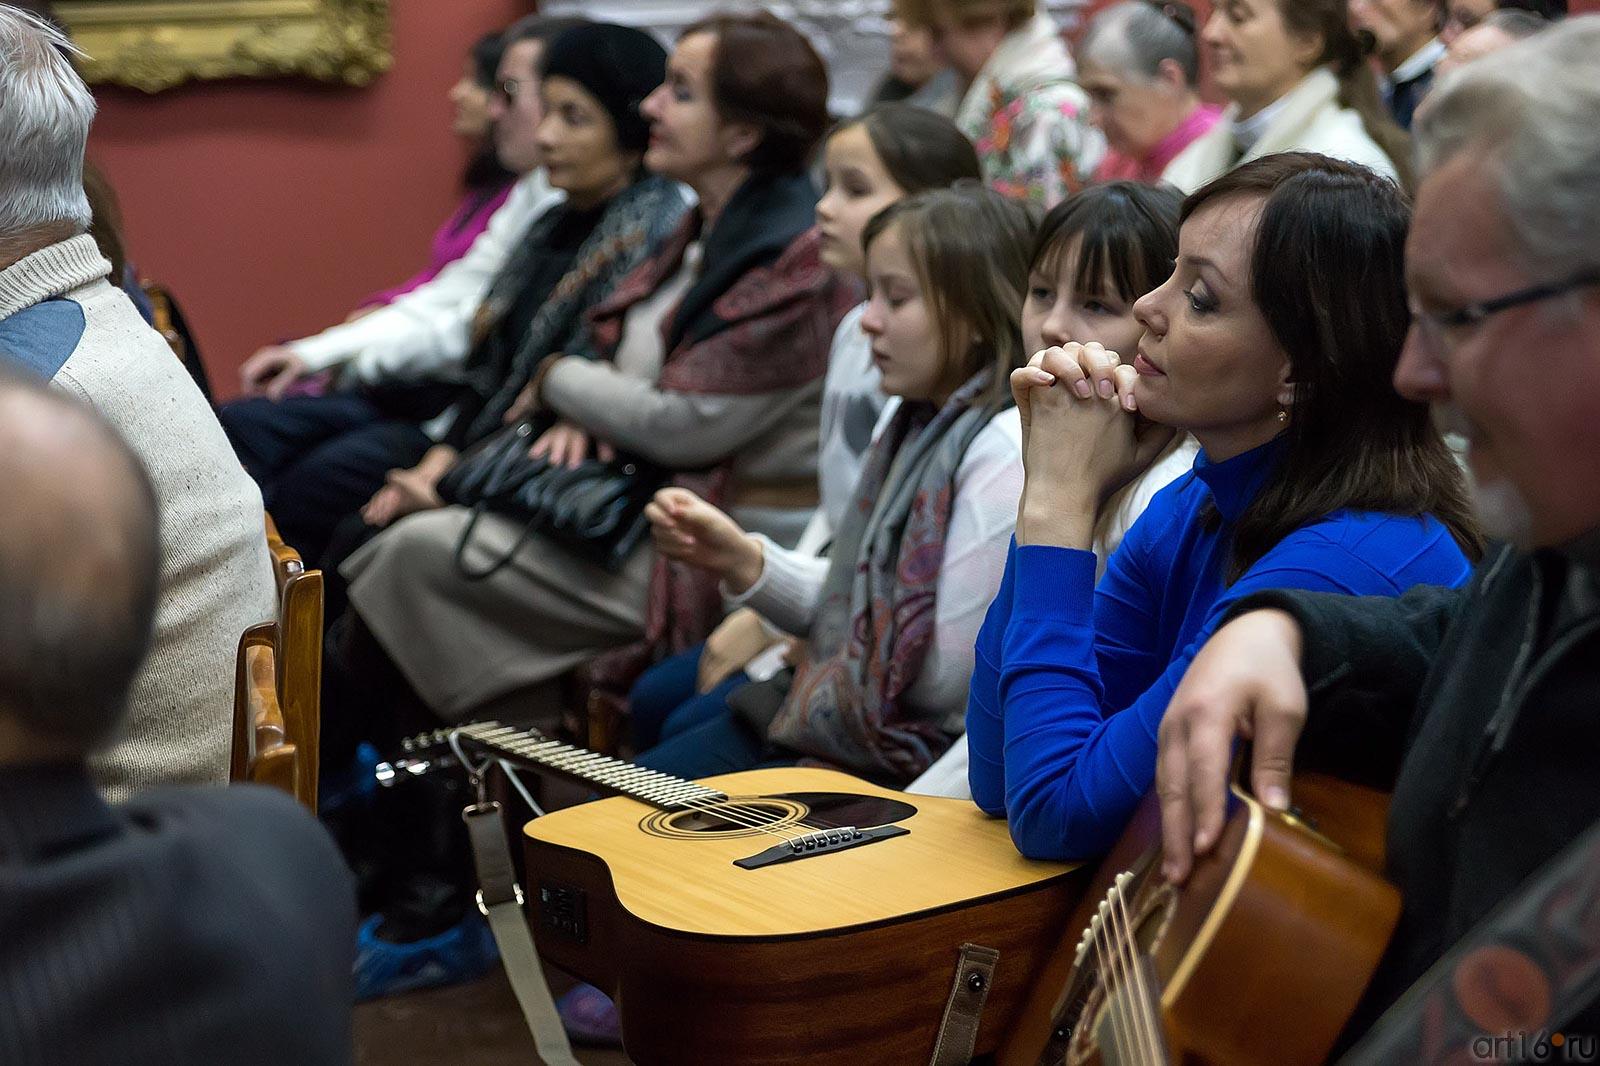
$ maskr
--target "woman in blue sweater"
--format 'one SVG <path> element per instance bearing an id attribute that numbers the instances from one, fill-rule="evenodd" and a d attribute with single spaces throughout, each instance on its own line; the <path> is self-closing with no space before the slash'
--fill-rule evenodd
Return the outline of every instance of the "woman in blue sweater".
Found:
<path id="1" fill-rule="evenodd" d="M 1233 600 L 1263 588 L 1294 588 L 1393 596 L 1416 584 L 1460 585 L 1481 548 L 1461 474 L 1422 406 L 1400 399 L 1389 383 L 1409 325 L 1401 258 L 1410 212 L 1395 185 L 1358 166 L 1297 152 L 1254 160 L 1196 192 L 1183 205 L 1178 264 L 1170 280 L 1135 305 L 1144 332 L 1131 366 L 1096 344 L 1046 349 L 1012 377 L 1023 422 L 1026 481 L 1017 530 L 1000 591 L 979 634 L 967 716 L 973 798 L 988 814 L 1006 816 L 1019 851 L 1036 858 L 1087 859 L 1109 850 L 1154 778 L 1157 730 L 1165 707 L 1189 661 Z M 1190 431 L 1202 446 L 1193 471 L 1162 490 L 1124 538 L 1096 588 L 1092 534 L 1106 500 L 1141 471 L 1177 431 Z"/>

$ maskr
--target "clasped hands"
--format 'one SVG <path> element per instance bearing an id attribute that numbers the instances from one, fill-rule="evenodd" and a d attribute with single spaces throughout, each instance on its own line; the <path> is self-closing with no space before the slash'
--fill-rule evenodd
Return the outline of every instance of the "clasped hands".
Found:
<path id="1" fill-rule="evenodd" d="M 1011 375 L 1010 384 L 1021 420 L 1026 478 L 1017 529 L 1018 543 L 1090 549 L 1101 507 L 1114 493 L 1146 470 L 1174 436 L 1174 430 L 1139 417 L 1134 387 L 1138 373 L 1098 343 L 1074 344 L 1044 349 Z"/>

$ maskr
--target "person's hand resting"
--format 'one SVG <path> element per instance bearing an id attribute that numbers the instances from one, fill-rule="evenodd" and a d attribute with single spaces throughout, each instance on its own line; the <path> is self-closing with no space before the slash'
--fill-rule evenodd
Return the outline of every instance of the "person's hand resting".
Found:
<path id="1" fill-rule="evenodd" d="M 302 358 L 286 345 L 270 345 L 262 348 L 245 361 L 240 371 L 242 391 L 246 397 L 264 396 L 273 402 L 281 399 L 288 388 L 310 373 L 310 369 Z"/>
<path id="2" fill-rule="evenodd" d="M 748 665 L 754 658 L 776 642 L 756 612 L 747 608 L 742 608 L 733 612 L 716 627 L 707 639 L 698 667 L 697 692 L 707 693 L 732 674 Z"/>
<path id="3" fill-rule="evenodd" d="M 1163 874 L 1177 884 L 1189 875 L 1195 856 L 1206 853 L 1218 841 L 1225 819 L 1228 779 L 1236 738 L 1252 740 L 1250 779 L 1252 793 L 1269 808 L 1285 811 L 1289 804 L 1289 785 L 1295 747 L 1307 717 L 1307 694 L 1301 670 L 1302 634 L 1296 621 L 1284 611 L 1270 609 L 1247 612 L 1217 630 L 1195 656 L 1170 701 L 1159 730 L 1156 784 L 1162 812 Z"/>
<path id="4" fill-rule="evenodd" d="M 1027 402 L 1024 501 L 1017 533 L 1019 544 L 1048 544 L 1089 550 L 1101 507 L 1117 491 L 1146 470 L 1172 438 L 1175 430 L 1139 419 L 1133 389 L 1136 372 L 1099 344 L 1073 344 L 1042 350 L 1028 366 L 1012 372 L 1013 395 L 1022 393 Z"/>
<path id="5" fill-rule="evenodd" d="M 414 468 L 389 470 L 384 487 L 380 488 L 362 509 L 362 518 L 370 527 L 384 528 L 408 514 L 439 508 L 444 505 L 437 491 L 438 483 L 457 457 L 454 449 L 441 445 L 431 449 Z"/>
<path id="6" fill-rule="evenodd" d="M 589 434 L 577 425 L 563 421 L 557 423 L 539 437 L 530 448 L 529 457 L 535 459 L 548 456 L 549 462 L 556 466 L 571 468 L 578 467 L 588 456 L 591 439 Z M 597 442 L 596 455 L 603 461 L 609 462 L 615 455 L 614 449 L 606 442 Z"/>
<path id="7" fill-rule="evenodd" d="M 765 561 L 760 541 L 746 533 L 729 516 L 694 493 L 681 488 L 666 488 L 657 493 L 644 512 L 652 525 L 652 536 L 657 551 L 666 557 L 696 566 L 716 574 L 735 595 L 747 591 L 760 577 Z"/>

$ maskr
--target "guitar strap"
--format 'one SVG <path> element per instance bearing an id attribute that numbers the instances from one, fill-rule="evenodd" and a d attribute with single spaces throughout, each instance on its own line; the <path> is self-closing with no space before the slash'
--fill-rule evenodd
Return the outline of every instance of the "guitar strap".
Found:
<path id="1" fill-rule="evenodd" d="M 930 1066 L 966 1066 L 973 1058 L 985 1003 L 999 956 L 998 950 L 965 942 L 961 947 L 953 986 L 941 1022 Z"/>
<path id="2" fill-rule="evenodd" d="M 1600 997 L 1600 823 L 1595 824 L 1527 879 L 1405 993 L 1340 1062 L 1340 1066 L 1374 1066 L 1398 1062 L 1425 1064 L 1453 1062 L 1523 1060 L 1590 1061 L 1594 1047 L 1561 1049 L 1575 1038 L 1559 1031 Z M 1594 1033 L 1580 1038 L 1594 1044 Z"/>
<path id="3" fill-rule="evenodd" d="M 555 1007 L 523 908 L 524 892 L 516 882 L 499 802 L 479 802 L 462 810 L 467 825 L 480 887 L 477 896 L 478 907 L 487 919 L 501 955 L 503 965 L 533 1037 L 539 1059 L 547 1066 L 579 1066 Z"/>

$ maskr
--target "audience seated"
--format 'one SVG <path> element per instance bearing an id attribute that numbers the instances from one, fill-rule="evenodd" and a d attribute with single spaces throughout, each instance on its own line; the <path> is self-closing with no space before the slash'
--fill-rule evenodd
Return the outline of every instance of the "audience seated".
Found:
<path id="1" fill-rule="evenodd" d="M 1600 501 L 1600 284 L 1593 236 L 1599 224 L 1600 17 L 1572 19 L 1442 77 L 1415 124 L 1422 178 L 1405 263 L 1415 321 L 1392 384 L 1411 401 L 1431 404 L 1439 423 L 1465 437 L 1474 502 L 1488 533 L 1510 543 L 1490 553 L 1464 589 L 1418 588 L 1395 601 L 1283 590 L 1241 600 L 1197 658 L 1175 694 L 1159 740 L 1168 876 L 1185 879 L 1194 849 L 1208 850 L 1218 839 L 1226 767 L 1236 734 L 1253 735 L 1253 790 L 1278 809 L 1290 804 L 1290 768 L 1310 764 L 1393 788 L 1387 832 L 1387 874 L 1404 896 L 1399 924 L 1349 1034 L 1359 1034 L 1480 920 L 1503 907 L 1531 876 L 1600 819 L 1600 784 L 1595 775 L 1600 616 L 1595 591 Z M 1477 971 L 1483 977 L 1515 973 L 1503 987 L 1538 991 L 1538 1004 L 1570 1004 L 1547 1023 L 1565 1033 L 1600 1032 L 1592 988 L 1572 985 L 1592 973 L 1594 897 L 1584 876 L 1565 898 L 1532 897 L 1541 922 L 1499 950 L 1506 965 Z M 1430 1010 L 1400 1017 L 1374 1061 L 1467 1060 L 1468 1043 L 1438 1040 L 1477 984 L 1465 967 L 1445 966 L 1424 996 Z M 1538 373 L 1504 356 L 1512 351 L 1538 353 Z M 1477 1016 L 1457 1033 L 1477 1034 Z"/>
<path id="2" fill-rule="evenodd" d="M 699 209 L 590 315 L 600 359 L 554 353 L 535 369 L 527 396 L 530 413 L 551 413 L 563 422 L 563 453 L 587 454 L 589 440 L 655 462 L 790 543 L 796 538 L 815 502 L 817 418 L 829 341 L 855 292 L 819 262 L 820 239 L 812 224 L 817 196 L 802 168 L 826 124 L 826 71 L 816 53 L 797 31 L 769 15 L 712 19 L 683 35 L 669 64 L 667 82 L 643 103 L 652 134 L 645 162 L 658 175 L 686 182 L 699 196 Z M 453 563 L 471 515 L 451 507 L 403 519 L 347 562 L 352 605 L 432 711 L 451 721 L 561 673 L 606 649 L 650 636 L 650 576 L 662 565 L 644 545 L 615 574 L 537 535 L 518 548 L 523 523 L 490 512 L 477 523 L 463 558 L 474 571 L 509 554 L 509 563 L 485 581 L 466 582 Z M 672 588 L 656 609 L 704 614 L 703 581 Z"/>
<path id="3" fill-rule="evenodd" d="M 1217 124 L 1222 108 L 1199 99 L 1199 68 L 1194 11 L 1180 0 L 1124 0 L 1100 12 L 1091 22 L 1082 44 L 1079 80 L 1091 99 L 1090 121 L 1105 134 L 1109 149 L 1094 175 L 1095 181 L 1128 180 L 1159 182 L 1171 162 L 1190 144 Z"/>
<path id="4" fill-rule="evenodd" d="M 53 28 L 11 8 L 0 8 L 0 51 L 10 58 L 0 68 L 0 132 L 14 147 L 0 159 L 0 360 L 94 406 L 140 456 L 156 486 L 161 509 L 162 551 L 154 646 L 133 686 L 130 710 L 119 734 L 92 761 L 95 781 L 115 799 L 150 784 L 225 782 L 229 766 L 233 659 L 240 635 L 248 626 L 275 618 L 275 601 L 259 492 L 238 465 L 210 408 L 165 341 L 138 314 L 124 293 L 106 280 L 111 269 L 86 231 L 91 211 L 83 191 L 81 163 L 95 103 L 66 57 L 70 46 Z"/>
<path id="5" fill-rule="evenodd" d="M 862 232 L 873 216 L 905 196 L 980 177 L 978 160 L 969 141 L 946 119 L 910 105 L 887 103 L 835 129 L 826 142 L 823 160 L 828 189 L 816 208 L 824 262 L 839 272 L 865 278 Z M 862 321 L 868 305 L 863 302 L 846 315 L 835 333 L 824 383 L 818 463 L 820 505 L 794 549 L 802 555 L 820 556 L 832 542 L 855 498 L 856 483 L 886 399 Z M 642 676 L 628 698 L 634 745 L 645 749 L 658 743 L 667 717 L 698 695 L 717 702 L 732 688 L 751 679 L 750 668 L 764 681 L 782 665 L 789 638 L 747 607 L 733 611 L 702 644 L 660 663 Z"/>
<path id="6" fill-rule="evenodd" d="M 1415 584 L 1458 585 L 1482 543 L 1470 516 L 1461 471 L 1422 407 L 1387 390 L 1408 324 L 1401 260 L 1409 213 L 1399 189 L 1362 166 L 1294 152 L 1247 163 L 1186 199 L 1174 275 L 1135 306 L 1144 329 L 1132 367 L 1098 345 L 1048 349 L 1012 378 L 1025 426 L 1027 490 L 1005 579 L 980 635 L 967 718 L 973 798 L 987 813 L 1007 817 L 1017 847 L 1032 857 L 1083 858 L 1101 855 L 1113 843 L 1154 778 L 1156 728 L 1183 670 L 1231 603 L 1255 590 L 1290 587 L 1394 597 Z M 1129 530 L 1096 587 L 1093 530 L 1110 495 L 1146 467 L 1175 430 L 1189 430 L 1202 446 L 1192 474 L 1163 489 Z"/>
<path id="7" fill-rule="evenodd" d="M 1105 149 L 1104 137 L 1088 123 L 1089 100 L 1074 81 L 1074 65 L 1054 18 L 1034 0 L 896 0 L 898 14 L 912 26 L 931 28 L 941 54 L 963 82 L 963 95 L 955 121 L 976 146 L 989 186 L 1000 192 L 1047 209 L 1078 189 L 1099 164 Z"/>
<path id="8" fill-rule="evenodd" d="M 265 348 L 247 360 L 241 373 L 247 399 L 223 406 L 219 414 L 242 463 L 259 485 L 284 537 L 318 568 L 336 523 L 371 498 L 390 469 L 413 466 L 434 443 L 421 427 L 456 395 L 455 377 L 478 332 L 493 322 L 480 313 L 497 280 L 502 280 L 530 227 L 560 201 L 541 164 L 536 134 L 542 117 L 535 71 L 546 44 L 578 21 L 530 16 L 508 29 L 491 111 L 497 153 L 503 165 L 522 177 L 471 249 L 430 281 L 375 312 L 290 345 Z M 338 366 L 344 369 L 345 385 L 326 396 L 285 396 L 286 390 L 308 374 Z"/>
<path id="9" fill-rule="evenodd" d="M 1491 12 L 1475 25 L 1453 38 L 1436 68 L 1436 73 L 1439 78 L 1461 66 L 1547 29 L 1552 24 L 1539 16 L 1523 10 L 1501 9 Z"/>
<path id="10" fill-rule="evenodd" d="M 1023 359 L 1019 320 L 1031 222 L 1023 208 L 975 185 L 920 194 L 886 208 L 868 223 L 863 239 L 871 297 L 863 321 L 890 402 L 826 561 L 787 550 L 758 535 L 746 534 L 728 515 L 688 492 L 669 488 L 657 496 L 649 511 L 659 552 L 715 574 L 738 605 L 749 605 L 784 630 L 807 638 L 790 685 L 780 681 L 764 700 L 747 685 L 720 701 L 694 701 L 667 717 L 661 743 L 637 757 L 643 766 L 690 778 L 808 758 L 901 785 L 925 770 L 958 733 L 974 633 L 985 603 L 998 579 L 1022 484 L 1017 420 L 1003 388 L 1005 377 Z"/>
<path id="11" fill-rule="evenodd" d="M 1349 26 L 1346 0 L 1232 0 L 1215 6 L 1201 33 L 1215 87 L 1231 102 L 1220 123 L 1182 152 L 1164 172 L 1164 179 L 1188 193 L 1244 162 L 1279 152 L 1310 151 L 1363 165 L 1384 176 L 1409 181 L 1409 142 L 1382 106 L 1361 42 Z"/>
<path id="12" fill-rule="evenodd" d="M 585 24 L 556 37 L 544 51 L 538 83 L 544 117 L 538 129 L 538 147 L 552 184 L 566 199 L 536 220 L 491 290 L 479 317 L 479 336 L 467 356 L 455 400 L 423 430 L 436 441 L 413 467 L 393 470 L 359 512 L 344 515 L 322 562 L 332 571 L 377 531 L 410 513 L 443 507 L 436 486 L 462 453 L 514 421 L 528 401 L 518 399 L 541 363 L 553 354 L 595 359 L 595 342 L 585 316 L 677 228 L 689 208 L 680 185 L 642 169 L 649 131 L 637 104 L 663 83 L 666 53 L 646 32 L 616 25 Z M 535 441 L 533 451 L 571 466 L 583 456 L 571 430 L 557 426 Z M 342 592 L 333 599 L 333 613 L 343 608 Z"/>
<path id="13" fill-rule="evenodd" d="M 406 280 L 361 300 L 352 318 L 388 304 L 436 277 L 444 267 L 465 255 L 509 196 L 518 176 L 500 162 L 494 143 L 491 110 L 497 89 L 496 77 L 504 49 L 502 35 L 496 32 L 484 35 L 470 49 L 461 78 L 449 89 L 448 98 L 454 109 L 451 131 L 470 145 L 473 151 L 462 178 L 464 194 L 461 204 L 434 235 L 426 267 Z"/>
<path id="14" fill-rule="evenodd" d="M 871 96 L 872 105 L 901 102 L 934 112 L 952 120 L 962 97 L 956 73 L 945 64 L 935 43 L 933 32 L 926 26 L 914 26 L 894 16 L 890 21 L 891 52 L 888 72 Z"/>
<path id="15" fill-rule="evenodd" d="M 160 644 L 155 617 L 169 599 L 161 494 L 115 426 L 64 394 L 0 368 L 0 478 L 8 500 L 0 512 L 0 852 L 5 888 L 0 901 L 6 994 L 0 997 L 0 1061 L 15 1065 L 166 1066 L 177 1063 L 333 1066 L 351 1063 L 350 974 L 354 909 L 349 877 L 325 832 L 285 794 L 256 786 L 150 789 L 115 807 L 97 795 L 85 758 L 108 747 L 143 710 L 137 701 L 175 699 L 139 683 L 148 650 Z M 71 71 L 53 50 L 54 34 L 6 9 L 0 13 L 7 78 L 26 70 L 61 92 Z M 62 115 L 78 114 L 79 87 L 55 100 Z M 183 533 L 199 535 L 205 520 L 189 515 Z M 6 92 L 6 119 L 16 121 L 17 95 Z M 145 359 L 143 348 L 129 345 L 123 363 Z M 138 319 L 120 295 L 119 318 Z M 193 390 L 168 352 L 178 384 Z M 205 668 L 222 676 L 226 666 L 206 660 Z"/>
<path id="16" fill-rule="evenodd" d="M 698 196 L 699 208 L 589 315 L 598 358 L 552 353 L 534 368 L 526 395 L 528 413 L 562 420 L 562 455 L 614 448 L 667 469 L 672 483 L 699 491 L 759 528 L 792 542 L 816 504 L 817 423 L 829 342 L 857 289 L 823 265 L 813 220 L 817 195 L 803 169 L 828 123 L 826 67 L 803 35 L 771 15 L 715 17 L 686 31 L 668 63 L 667 81 L 641 105 L 651 129 L 645 164 L 657 175 L 687 183 Z M 411 515 L 385 530 L 345 562 L 351 606 L 329 666 L 345 694 L 340 704 L 369 738 L 392 738 L 400 704 L 418 704 L 446 721 L 495 710 L 525 715 L 527 691 L 612 648 L 678 640 L 683 646 L 704 638 L 721 609 L 712 580 L 675 568 L 641 543 L 615 572 L 501 514 L 452 506 Z M 377 958 L 389 937 L 419 941 L 458 921 L 472 897 L 458 890 L 404 935 L 376 924 L 365 944 Z M 465 578 L 457 556 L 473 572 L 504 559 L 492 575 L 476 581 Z"/>
<path id="17" fill-rule="evenodd" d="M 1350 0 L 1350 14 L 1358 35 L 1370 37 L 1380 71 L 1379 86 L 1383 102 L 1396 123 L 1409 130 L 1416 106 L 1426 94 L 1434 79 L 1436 66 L 1445 53 L 1445 42 L 1439 39 L 1438 32 L 1443 17 L 1441 0 Z"/>
<path id="18" fill-rule="evenodd" d="M 1090 188 L 1059 205 L 1045 217 L 1034 242 L 1027 293 L 1021 319 L 1024 350 L 1033 353 L 1064 345 L 1097 343 L 1131 361 L 1144 328 L 1133 312 L 1136 301 L 1171 275 L 1177 252 L 1177 230 L 1181 197 L 1169 186 L 1154 187 L 1120 182 Z M 1142 473 L 1114 494 L 1102 505 L 1093 534 L 1097 579 L 1129 529 L 1158 491 L 1191 468 L 1198 446 L 1191 435 L 1180 432 Z M 967 739 L 964 733 L 947 753 L 906 789 L 912 792 L 970 798 Z"/>

